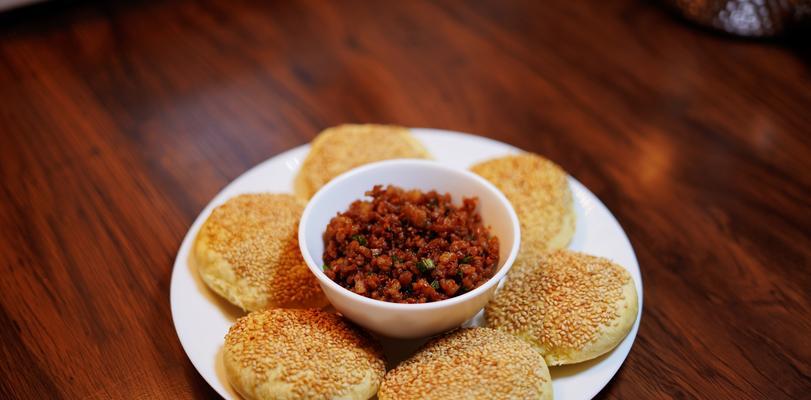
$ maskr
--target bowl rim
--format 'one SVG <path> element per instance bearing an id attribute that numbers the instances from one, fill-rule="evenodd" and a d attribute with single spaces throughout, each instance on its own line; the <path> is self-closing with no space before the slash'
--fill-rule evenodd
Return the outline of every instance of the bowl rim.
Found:
<path id="1" fill-rule="evenodd" d="M 350 170 L 338 176 L 319 189 L 308 202 L 299 221 L 298 234 L 299 247 L 306 264 L 311 271 L 321 283 L 336 289 L 339 293 L 369 306 L 395 310 L 428 310 L 448 307 L 471 300 L 483 294 L 503 279 L 511 268 L 517 256 L 521 242 L 521 233 L 519 220 L 512 205 L 503 193 L 487 180 L 466 169 L 449 166 L 433 160 L 417 159 L 394 159 L 371 163 Z M 343 287 L 325 275 L 315 262 L 305 243 L 305 226 L 313 210 L 319 204 L 319 200 L 331 189 L 342 184 L 346 180 L 367 171 L 398 164 L 424 166 L 462 175 L 467 179 L 475 181 L 493 193 L 506 210 L 513 228 L 514 239 L 509 253 L 502 267 L 483 284 L 473 290 L 458 296 L 433 302 L 412 304 L 404 303 L 397 303 L 374 299 L 355 293 Z"/>

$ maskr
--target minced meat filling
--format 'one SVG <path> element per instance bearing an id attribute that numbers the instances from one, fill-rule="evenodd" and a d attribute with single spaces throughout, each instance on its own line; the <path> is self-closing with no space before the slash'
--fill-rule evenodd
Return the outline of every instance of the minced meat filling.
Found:
<path id="1" fill-rule="evenodd" d="M 435 190 L 425 193 L 418 190 L 405 190 L 398 187 L 377 185 L 365 194 L 373 200 L 358 200 L 352 203 L 347 211 L 332 218 L 324 234 L 325 251 L 323 257 L 325 274 L 343 287 L 367 297 L 385 301 L 403 303 L 422 303 L 446 299 L 476 288 L 493 276 L 498 261 L 499 247 L 498 238 L 490 235 L 489 229 L 482 224 L 480 215 L 476 211 L 478 199 L 465 197 L 460 207 L 453 205 L 450 194 L 439 195 Z"/>

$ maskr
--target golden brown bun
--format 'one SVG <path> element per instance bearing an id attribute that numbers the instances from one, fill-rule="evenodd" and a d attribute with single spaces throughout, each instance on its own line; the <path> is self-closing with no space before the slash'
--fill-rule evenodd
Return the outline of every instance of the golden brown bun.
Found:
<path id="1" fill-rule="evenodd" d="M 304 207 L 304 202 L 289 194 L 243 194 L 230 199 L 224 204 L 214 209 L 199 231 L 194 243 L 192 259 L 205 283 L 214 291 L 242 309 L 250 311 L 276 307 L 295 308 L 318 308 L 326 305 L 327 301 L 316 279 L 308 269 L 301 255 L 297 239 L 298 220 Z"/>
<path id="2" fill-rule="evenodd" d="M 466 399 L 552 399 L 552 385 L 548 369 L 542 356 L 525 342 L 501 331 L 485 328 L 471 328 L 457 330 L 430 341 L 414 355 L 386 374 L 377 397 L 381 400 Z"/>
<path id="3" fill-rule="evenodd" d="M 226 336 L 223 354 L 226 374 L 229 381 L 240 394 L 247 399 L 351 399 L 364 400 L 374 396 L 386 371 L 379 345 L 364 333 L 338 315 L 318 310 L 286 309 L 274 309 L 252 313 L 239 319 L 230 329 Z"/>
<path id="4" fill-rule="evenodd" d="M 519 220 L 521 229 L 521 246 L 519 257 L 529 256 L 567 247 L 574 234 L 576 218 L 566 172 L 553 162 L 535 154 L 525 153 L 492 159 L 471 166 L 471 171 L 485 178 L 497 187 L 513 205 Z"/>
<path id="5" fill-rule="evenodd" d="M 485 309 L 485 316 L 488 326 L 508 332 L 529 342 L 542 354 L 549 366 L 577 363 L 595 358 L 613 349 L 630 331 L 636 319 L 638 308 L 637 294 L 633 279 L 625 269 L 607 259 L 564 250 L 560 250 L 533 259 L 525 258 L 520 261 L 524 264 L 513 274 L 509 275 L 505 283 Z"/>
<path id="6" fill-rule="evenodd" d="M 340 174 L 365 164 L 389 159 L 406 158 L 430 158 L 429 154 L 420 142 L 412 136 L 408 128 L 396 126 L 368 124 L 362 125 L 347 124 L 329 128 L 323 131 L 312 141 L 310 151 L 303 162 L 294 182 L 295 194 L 305 199 L 309 199 L 326 183 Z"/>

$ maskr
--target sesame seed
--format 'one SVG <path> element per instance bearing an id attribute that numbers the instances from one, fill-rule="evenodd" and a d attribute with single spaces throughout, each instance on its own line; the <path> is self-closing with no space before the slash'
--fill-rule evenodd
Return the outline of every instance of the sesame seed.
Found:
<path id="1" fill-rule="evenodd" d="M 623 286 L 633 281 L 625 269 L 607 259 L 569 251 L 556 251 L 539 258 L 535 263 L 530 264 L 526 257 L 522 262 L 526 263 L 507 279 L 504 286 L 486 308 L 486 318 L 488 325 L 536 342 L 544 351 L 579 350 L 596 341 L 602 330 L 620 317 L 618 306 L 624 299 Z"/>
<path id="2" fill-rule="evenodd" d="M 566 172 L 553 162 L 536 154 L 524 153 L 487 160 L 471 167 L 471 171 L 485 178 L 496 186 L 512 204 L 520 223 L 522 240 L 520 256 L 525 255 L 539 254 L 567 246 L 574 233 L 574 214 L 573 203 Z"/>
<path id="3" fill-rule="evenodd" d="M 411 135 L 410 129 L 398 126 L 370 124 L 345 124 L 323 130 L 311 143 L 311 147 L 294 181 L 295 193 L 302 198 L 309 198 L 325 184 L 342 173 L 359 166 L 377 161 L 400 158 L 430 158 L 430 155 L 421 143 Z"/>
<path id="4" fill-rule="evenodd" d="M 326 302 L 317 280 L 308 269 L 301 255 L 297 239 L 298 223 L 305 204 L 290 194 L 258 194 L 243 194 L 230 199 L 224 204 L 214 209 L 200 231 L 197 241 L 205 243 L 209 251 L 217 255 L 232 267 L 236 282 L 232 282 L 233 286 L 250 288 L 237 301 L 244 309 L 253 310 L 272 307 L 324 306 Z M 200 270 L 205 272 L 205 266 Z"/>
<path id="5" fill-rule="evenodd" d="M 430 341 L 414 355 L 386 374 L 378 395 L 380 400 L 396 399 L 401 400 L 417 399 L 480 398 L 495 399 L 538 398 L 546 391 L 551 391 L 551 378 L 542 356 L 526 343 L 506 333 L 487 328 L 468 328 L 457 330 Z"/>
<path id="6" fill-rule="evenodd" d="M 252 374 L 258 385 L 275 384 L 284 387 L 290 398 L 332 398 L 345 397 L 357 390 L 357 386 L 372 385 L 367 390 L 370 396 L 375 392 L 385 372 L 384 360 L 379 345 L 368 335 L 335 314 L 313 309 L 274 309 L 252 313 L 239 319 L 226 334 L 224 353 L 226 361 L 235 364 L 242 374 Z M 248 388 L 238 388 L 242 393 Z M 232 380 L 232 384 L 239 385 Z"/>

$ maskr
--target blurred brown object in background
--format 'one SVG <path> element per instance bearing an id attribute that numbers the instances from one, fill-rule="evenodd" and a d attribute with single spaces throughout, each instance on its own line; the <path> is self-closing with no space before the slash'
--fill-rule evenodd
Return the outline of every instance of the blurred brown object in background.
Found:
<path id="1" fill-rule="evenodd" d="M 808 21 L 811 14 L 811 0 L 666 0 L 672 5 L 685 17 L 699 24 L 737 35 L 755 37 L 775 36 L 780 35 Z"/>

